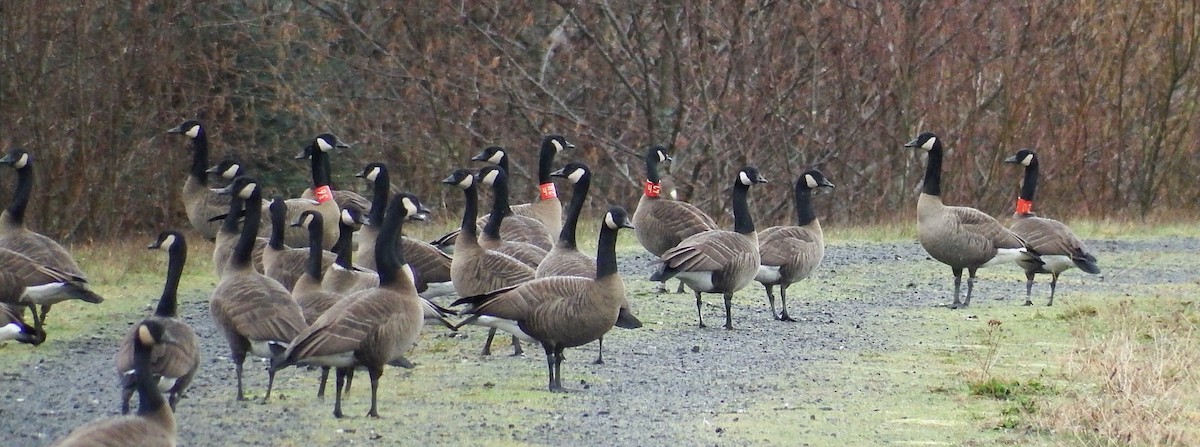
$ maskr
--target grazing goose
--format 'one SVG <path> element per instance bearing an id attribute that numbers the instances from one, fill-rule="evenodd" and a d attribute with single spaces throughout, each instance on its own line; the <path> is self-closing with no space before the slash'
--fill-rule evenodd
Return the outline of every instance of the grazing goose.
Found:
<path id="1" fill-rule="evenodd" d="M 236 369 L 237 383 L 237 400 L 244 400 L 242 378 L 243 364 L 248 353 L 277 362 L 277 357 L 271 346 L 286 347 L 306 325 L 300 307 L 285 288 L 276 281 L 257 272 L 251 267 L 250 254 L 261 220 L 262 206 L 261 189 L 255 179 L 242 175 L 221 192 L 233 195 L 244 202 L 245 223 L 225 272 L 210 298 L 210 311 L 218 330 L 227 340 Z M 263 401 L 269 400 L 274 378 L 274 370 L 270 370 L 267 390 Z"/>
<path id="2" fill-rule="evenodd" d="M 23 319 L 23 314 L 26 307 L 4 303 L 0 303 L 0 343 L 14 340 L 20 343 L 30 344 L 36 346 L 41 344 L 45 339 L 45 333 L 27 325 Z"/>
<path id="3" fill-rule="evenodd" d="M 372 392 L 369 416 L 378 418 L 377 403 L 378 384 L 384 366 L 400 358 L 415 346 L 420 332 L 424 311 L 413 281 L 413 273 L 406 262 L 402 247 L 397 241 L 405 219 L 422 219 L 427 212 L 416 197 L 410 194 L 402 194 L 393 198 L 387 208 L 380 235 L 376 242 L 376 258 L 379 266 L 380 286 L 374 289 L 358 292 L 342 299 L 296 337 L 293 343 L 285 352 L 282 367 L 302 362 L 336 368 L 334 417 L 342 418 L 341 399 L 344 380 L 347 373 L 357 366 L 366 367 L 370 377 Z"/>
<path id="4" fill-rule="evenodd" d="M 541 246 L 547 242 L 549 238 L 543 238 L 544 226 L 535 219 L 513 215 L 509 209 L 507 201 L 507 176 L 503 169 L 496 165 L 491 165 L 480 169 L 478 176 L 482 183 L 493 188 L 493 206 L 491 215 L 483 229 L 479 239 L 481 247 L 507 254 L 536 269 L 552 244 Z M 506 221 L 515 221 L 515 225 L 509 225 L 509 234 L 514 239 L 503 239 L 500 230 Z"/>
<path id="5" fill-rule="evenodd" d="M 499 252 L 484 249 L 479 243 L 475 224 L 478 208 L 477 179 L 466 169 L 458 169 L 442 182 L 463 189 L 465 197 L 465 205 L 459 237 L 456 238 L 454 255 L 451 268 L 452 282 L 456 292 L 461 297 L 479 295 L 503 288 L 520 284 L 534 279 L 536 273 L 534 269 L 510 256 Z M 491 343 L 500 322 L 487 318 L 477 319 L 477 324 L 489 327 L 489 333 L 481 355 L 491 355 Z M 513 336 L 514 355 L 520 355 L 523 351 L 516 336 Z"/>
<path id="6" fill-rule="evenodd" d="M 209 152 L 206 129 L 199 121 L 187 120 L 166 132 L 173 134 L 182 134 L 190 139 L 192 154 L 192 162 L 182 190 L 185 211 L 192 226 L 206 239 L 211 241 L 215 239 L 220 224 L 210 219 L 225 212 L 228 207 L 228 198 L 217 195 L 208 187 L 208 160 Z"/>
<path id="7" fill-rule="evenodd" d="M 565 178 L 574 184 L 572 195 L 560 233 L 554 247 L 537 267 L 536 278 L 556 276 L 575 276 L 589 278 L 595 278 L 596 263 L 594 258 L 578 250 L 576 238 L 576 227 L 590 187 L 591 171 L 585 164 L 572 162 L 555 172 L 551 176 Z M 603 364 L 603 336 L 597 340 L 599 346 L 597 359 L 592 363 Z M 622 310 L 627 312 L 631 310 L 627 300 L 622 303 Z"/>
<path id="8" fill-rule="evenodd" d="M 294 158 L 299 159 L 309 159 L 312 177 L 312 185 L 298 198 L 288 199 L 286 202 L 288 210 L 285 221 L 295 221 L 303 211 L 312 209 L 320 212 L 326 222 L 336 221 L 340 214 L 340 208 L 333 196 L 329 153 L 335 149 L 350 147 L 331 134 L 326 133 L 316 136 L 311 144 Z M 286 229 L 284 243 L 292 247 L 305 247 L 309 239 L 307 233 L 300 229 Z M 324 249 L 330 249 L 337 238 L 338 230 L 336 226 L 330 225 L 325 228 Z"/>
<path id="9" fill-rule="evenodd" d="M 593 278 L 562 276 L 540 278 L 515 286 L 457 300 L 453 305 L 469 304 L 463 313 L 472 315 L 465 323 L 472 319 L 487 316 L 506 322 L 504 329 L 529 343 L 540 343 L 546 353 L 550 392 L 565 392 L 561 379 L 561 365 L 564 348 L 580 346 L 599 339 L 613 327 L 638 328 L 642 323 L 623 306 L 626 302 L 624 284 L 618 272 L 615 249 L 618 229 L 633 227 L 623 207 L 612 207 L 605 215 L 601 228 Z"/>
<path id="10" fill-rule="evenodd" d="M 818 170 L 811 170 L 804 173 L 796 182 L 794 192 L 794 205 L 797 216 L 797 224 L 793 226 L 774 226 L 758 232 L 759 249 L 761 261 L 755 280 L 764 285 L 773 317 L 777 320 L 795 322 L 788 314 L 786 291 L 789 285 L 809 277 L 812 271 L 821 263 L 824 253 L 823 231 L 810 202 L 812 191 L 819 187 L 834 188 L 833 184 Z M 775 314 L 775 299 L 772 289 L 776 285 L 780 286 L 781 313 Z"/>
<path id="11" fill-rule="evenodd" d="M 402 235 L 401 242 L 410 266 L 417 274 L 417 289 L 424 298 L 434 298 L 454 293 L 450 275 L 451 258 L 436 247 L 423 241 Z M 383 209 L 386 208 L 391 186 L 386 165 L 377 162 L 368 164 L 357 176 L 367 179 L 373 186 L 372 206 L 367 222 L 360 231 L 359 248 L 355 256 L 359 264 L 369 269 L 375 269 L 374 241 L 378 236 L 379 223 L 383 220 Z"/>
<path id="12" fill-rule="evenodd" d="M 213 251 L 213 261 L 214 269 L 218 279 L 223 278 L 233 252 L 241 233 L 239 225 L 244 219 L 244 202 L 234 194 L 228 204 L 228 213 L 215 217 L 223 222 L 216 235 Z M 253 243 L 251 255 L 251 263 L 256 272 L 261 273 L 265 271 L 263 260 L 264 253 L 268 244 L 268 238 L 256 237 Z"/>
<path id="13" fill-rule="evenodd" d="M 177 290 L 187 257 L 187 246 L 183 235 L 177 231 L 164 231 L 147 248 L 168 251 L 168 267 L 163 291 L 153 315 L 142 322 L 152 322 L 163 330 L 153 348 L 149 371 L 158 381 L 158 390 L 169 394 L 168 401 L 172 410 L 176 409 L 179 400 L 198 370 L 200 359 L 200 351 L 196 334 L 190 326 L 178 318 Z M 138 324 L 123 340 L 115 360 L 121 391 L 121 414 L 129 414 L 129 401 L 137 385 L 134 353 L 139 331 L 143 324 Z"/>
<path id="14" fill-rule="evenodd" d="M 688 237 L 662 254 L 656 271 L 649 280 L 664 282 L 673 277 L 681 279 L 694 291 L 700 328 L 704 326 L 701 309 L 701 292 L 723 294 L 726 314 L 725 328 L 732 331 L 731 302 L 733 294 L 753 281 L 760 266 L 759 245 L 747 199 L 749 188 L 752 184 L 768 182 L 755 167 L 746 167 L 739 172 L 734 184 L 732 195 L 734 222 L 734 231 L 720 230 L 708 230 Z"/>
<path id="15" fill-rule="evenodd" d="M 309 257 L 308 240 L 298 248 L 290 248 L 284 244 L 285 230 L 292 225 L 288 224 L 288 207 L 285 200 L 281 197 L 275 197 L 267 208 L 270 216 L 271 228 L 267 246 L 263 253 L 263 259 L 264 275 L 277 281 L 290 291 L 294 288 L 300 277 L 304 274 Z M 336 256 L 333 252 L 321 251 L 322 271 L 334 263 Z M 324 245 L 324 234 L 320 239 Z M 299 216 L 292 220 L 299 221 Z M 335 215 L 340 217 L 340 212 Z"/>
<path id="16" fill-rule="evenodd" d="M 671 160 L 662 146 L 652 146 L 645 155 L 646 171 L 646 181 L 643 195 L 639 200 L 633 216 L 637 240 L 648 251 L 656 257 L 661 255 L 688 237 L 701 232 L 717 229 L 717 225 L 713 219 L 690 203 L 675 200 L 672 196 L 664 197 L 658 168 L 661 163 Z M 682 291 L 682 280 L 677 293 Z M 660 286 L 659 291 L 665 291 L 665 286 Z"/>
<path id="17" fill-rule="evenodd" d="M 9 150 L 4 157 L 0 159 L 0 163 L 13 167 L 17 172 L 16 188 L 10 204 L 0 216 L 0 248 L 11 250 L 29 257 L 36 262 L 77 278 L 86 283 L 86 277 L 69 252 L 53 239 L 28 229 L 24 223 L 25 212 L 31 196 L 34 179 L 32 155 L 23 149 L 14 147 Z M 37 328 L 41 325 L 50 309 L 52 301 L 41 306 L 41 313 L 33 315 Z"/>
<path id="18" fill-rule="evenodd" d="M 159 343 L 169 335 L 159 321 L 149 320 L 138 324 L 133 331 L 135 335 L 133 342 L 133 369 L 132 378 L 139 395 L 139 403 L 136 415 L 125 415 L 98 420 L 75 429 L 66 437 L 54 443 L 53 447 L 88 447 L 107 446 L 172 447 L 176 445 L 176 424 L 172 409 L 159 390 L 159 381 L 152 369 L 153 356 Z"/>
<path id="19" fill-rule="evenodd" d="M 1023 149 L 1003 162 L 1024 165 L 1024 176 L 1017 203 L 1011 230 L 1027 242 L 1040 256 L 1042 263 L 1026 261 L 1017 262 L 1025 271 L 1027 280 L 1025 305 L 1032 305 L 1031 291 L 1036 273 L 1048 273 L 1052 275 L 1050 298 L 1047 305 L 1052 307 L 1058 277 L 1063 271 L 1076 267 L 1090 274 L 1099 274 L 1100 270 L 1093 255 L 1089 251 L 1084 243 L 1064 224 L 1056 220 L 1036 216 L 1032 210 L 1038 179 L 1038 157 L 1032 150 Z"/>
<path id="20" fill-rule="evenodd" d="M 1026 259 L 1031 262 L 1040 263 L 1036 252 L 1032 250 L 1024 240 L 998 223 L 996 219 L 974 208 L 944 205 L 941 199 L 940 183 L 942 160 L 942 142 L 934 133 L 924 132 L 904 146 L 928 151 L 928 158 L 922 190 L 917 203 L 919 241 L 931 257 L 951 267 L 954 277 L 954 300 L 950 307 L 954 309 L 969 306 L 977 269 Z M 968 270 L 967 291 L 965 301 L 960 301 L 961 282 L 963 268 Z"/>
<path id="21" fill-rule="evenodd" d="M 361 266 L 354 263 L 353 236 L 358 226 L 362 224 L 362 210 L 356 205 L 350 204 L 342 210 L 338 225 L 340 231 L 338 241 L 334 244 L 333 251 L 337 256 L 334 263 L 325 272 L 322 288 L 326 291 L 345 295 L 378 286 L 378 275 L 374 271 Z"/>

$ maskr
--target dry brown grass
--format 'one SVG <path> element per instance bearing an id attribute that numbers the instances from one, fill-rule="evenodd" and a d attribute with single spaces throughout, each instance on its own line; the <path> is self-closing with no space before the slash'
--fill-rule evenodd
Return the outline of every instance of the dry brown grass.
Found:
<path id="1" fill-rule="evenodd" d="M 1077 345 L 1065 360 L 1064 371 L 1075 385 L 1036 416 L 1038 424 L 1059 432 L 1071 434 L 1087 445 L 1137 445 L 1176 446 L 1200 444 L 1200 376 L 1192 372 L 1200 363 L 1200 333 L 1196 330 L 1200 319 L 1192 302 L 1157 303 L 1152 307 L 1125 301 L 1099 313 L 1098 320 L 1083 322 L 1073 330 Z"/>

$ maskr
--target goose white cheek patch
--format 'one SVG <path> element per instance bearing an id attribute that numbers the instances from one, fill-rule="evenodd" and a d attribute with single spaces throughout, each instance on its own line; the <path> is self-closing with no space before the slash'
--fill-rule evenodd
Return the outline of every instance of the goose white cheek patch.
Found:
<path id="1" fill-rule="evenodd" d="M 373 168 L 373 170 L 372 168 L 366 176 L 367 180 L 374 182 L 377 178 L 381 170 L 377 167 Z"/>
<path id="2" fill-rule="evenodd" d="M 505 156 L 505 152 L 503 151 L 496 151 L 491 158 L 487 159 L 491 163 L 498 164 Z"/>
<path id="3" fill-rule="evenodd" d="M 739 173 L 739 178 L 741 183 L 745 185 L 750 185 L 753 183 L 752 182 L 747 174 L 744 171 Z"/>
<path id="4" fill-rule="evenodd" d="M 167 235 L 164 239 L 162 243 L 160 244 L 160 248 L 164 250 L 168 250 L 174 245 L 176 241 L 176 237 L 173 235 Z"/>
<path id="5" fill-rule="evenodd" d="M 613 217 L 612 213 L 606 213 L 605 218 L 605 224 L 608 228 L 613 229 L 619 228 L 618 227 Z"/>
<path id="6" fill-rule="evenodd" d="M 1034 154 L 1029 154 L 1022 160 L 1021 164 L 1027 167 L 1030 166 L 1034 158 Z"/>
<path id="7" fill-rule="evenodd" d="M 556 139 L 552 140 L 551 140 L 556 152 L 561 152 L 564 148 L 562 144 Z"/>
<path id="8" fill-rule="evenodd" d="M 317 138 L 317 144 L 320 150 L 324 152 L 327 152 L 334 148 L 332 144 L 331 144 L 323 138 Z"/>
<path id="9" fill-rule="evenodd" d="M 921 147 L 926 150 L 930 150 L 934 147 L 936 140 L 936 138 L 929 138 Z"/>
<path id="10" fill-rule="evenodd" d="M 571 173 L 567 178 L 573 183 L 578 183 L 582 178 L 586 172 L 585 170 L 581 169 L 577 169 Z"/>
<path id="11" fill-rule="evenodd" d="M 192 138 L 196 138 L 198 135 L 200 131 L 200 126 L 192 126 L 192 127 L 188 129 L 185 133 L 188 137 Z"/>
<path id="12" fill-rule="evenodd" d="M 809 189 L 814 189 L 818 187 L 818 183 L 815 179 L 811 174 L 806 174 L 805 177 L 806 183 Z"/>
<path id="13" fill-rule="evenodd" d="M 490 185 L 494 184 L 499 174 L 498 171 L 493 170 L 488 172 L 483 178 L 482 181 L 486 184 Z"/>

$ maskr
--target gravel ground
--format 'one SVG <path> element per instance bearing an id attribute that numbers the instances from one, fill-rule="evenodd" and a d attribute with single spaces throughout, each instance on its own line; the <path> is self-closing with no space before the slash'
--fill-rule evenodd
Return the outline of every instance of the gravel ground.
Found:
<path id="1" fill-rule="evenodd" d="M 760 285 L 754 284 L 736 296 L 734 312 L 735 331 L 720 329 L 723 313 L 718 295 L 706 296 L 704 313 L 710 328 L 697 329 L 691 295 L 653 294 L 647 281 L 649 256 L 623 253 L 620 266 L 645 327 L 635 331 L 614 330 L 606 340 L 606 365 L 591 365 L 596 345 L 569 350 L 563 368 L 564 382 L 579 391 L 562 397 L 545 392 L 545 361 L 540 349 L 531 346 L 526 357 L 507 357 L 507 343 L 497 343 L 497 355 L 486 359 L 477 355 L 482 332 L 474 329 L 456 337 L 430 327 L 412 357 L 419 365 L 412 371 L 388 369 L 382 382 L 379 420 L 366 418 L 368 384 L 362 379 L 347 402 L 348 419 L 335 422 L 329 413 L 333 403 L 317 401 L 311 388 L 316 373 L 293 369 L 282 372 L 271 403 L 234 401 L 233 370 L 224 341 L 216 333 L 207 312 L 207 290 L 184 291 L 181 312 L 202 339 L 203 366 L 178 412 L 180 445 L 312 445 L 404 440 L 414 444 L 449 444 L 494 443 L 578 445 L 695 445 L 711 438 L 695 432 L 696 420 L 785 396 L 801 400 L 805 387 L 819 386 L 838 371 L 810 368 L 814 363 L 834 364 L 851 353 L 886 350 L 902 341 L 875 337 L 871 327 L 883 324 L 903 326 L 895 308 L 931 307 L 949 301 L 952 283 L 949 269 L 928 259 L 916 241 L 892 243 L 856 243 L 831 246 L 817 279 L 793 287 L 791 313 L 799 323 L 772 322 Z M 116 342 L 138 316 L 81 339 L 58 342 L 62 355 L 40 357 L 28 364 L 0 368 L 0 435 L 8 446 L 45 445 L 87 421 L 117 413 L 118 404 L 112 360 Z M 1154 239 L 1134 242 L 1090 241 L 1106 273 L 1091 277 L 1071 270 L 1070 285 L 1058 289 L 1064 303 L 1074 287 L 1097 288 L 1142 281 L 1152 274 L 1157 282 L 1193 281 L 1195 274 L 1183 268 L 1151 271 L 1105 263 L 1105 257 L 1120 254 L 1124 260 L 1153 255 L 1160 251 L 1193 252 L 1200 248 L 1198 239 Z M 995 275 L 983 269 L 975 290 L 976 306 L 1017 306 L 1025 288 L 1018 275 Z M 247 393 L 260 397 L 265 385 L 262 363 L 246 364 Z M 386 390 L 406 380 L 418 381 L 429 389 Z M 1035 301 L 1043 303 L 1048 286 L 1038 283 Z M 340 429 L 339 433 L 313 436 L 313 430 Z M 806 301 L 806 293 L 824 297 Z M 29 347 L 9 345 L 3 351 Z M 423 351 L 437 345 L 440 352 Z"/>

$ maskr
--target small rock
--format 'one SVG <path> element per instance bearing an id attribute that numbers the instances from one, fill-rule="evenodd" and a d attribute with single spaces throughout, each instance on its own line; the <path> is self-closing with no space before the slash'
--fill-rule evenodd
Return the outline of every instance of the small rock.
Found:
<path id="1" fill-rule="evenodd" d="M 694 345 L 691 349 L 691 352 L 696 353 L 700 352 L 700 348 L 698 345 Z"/>

